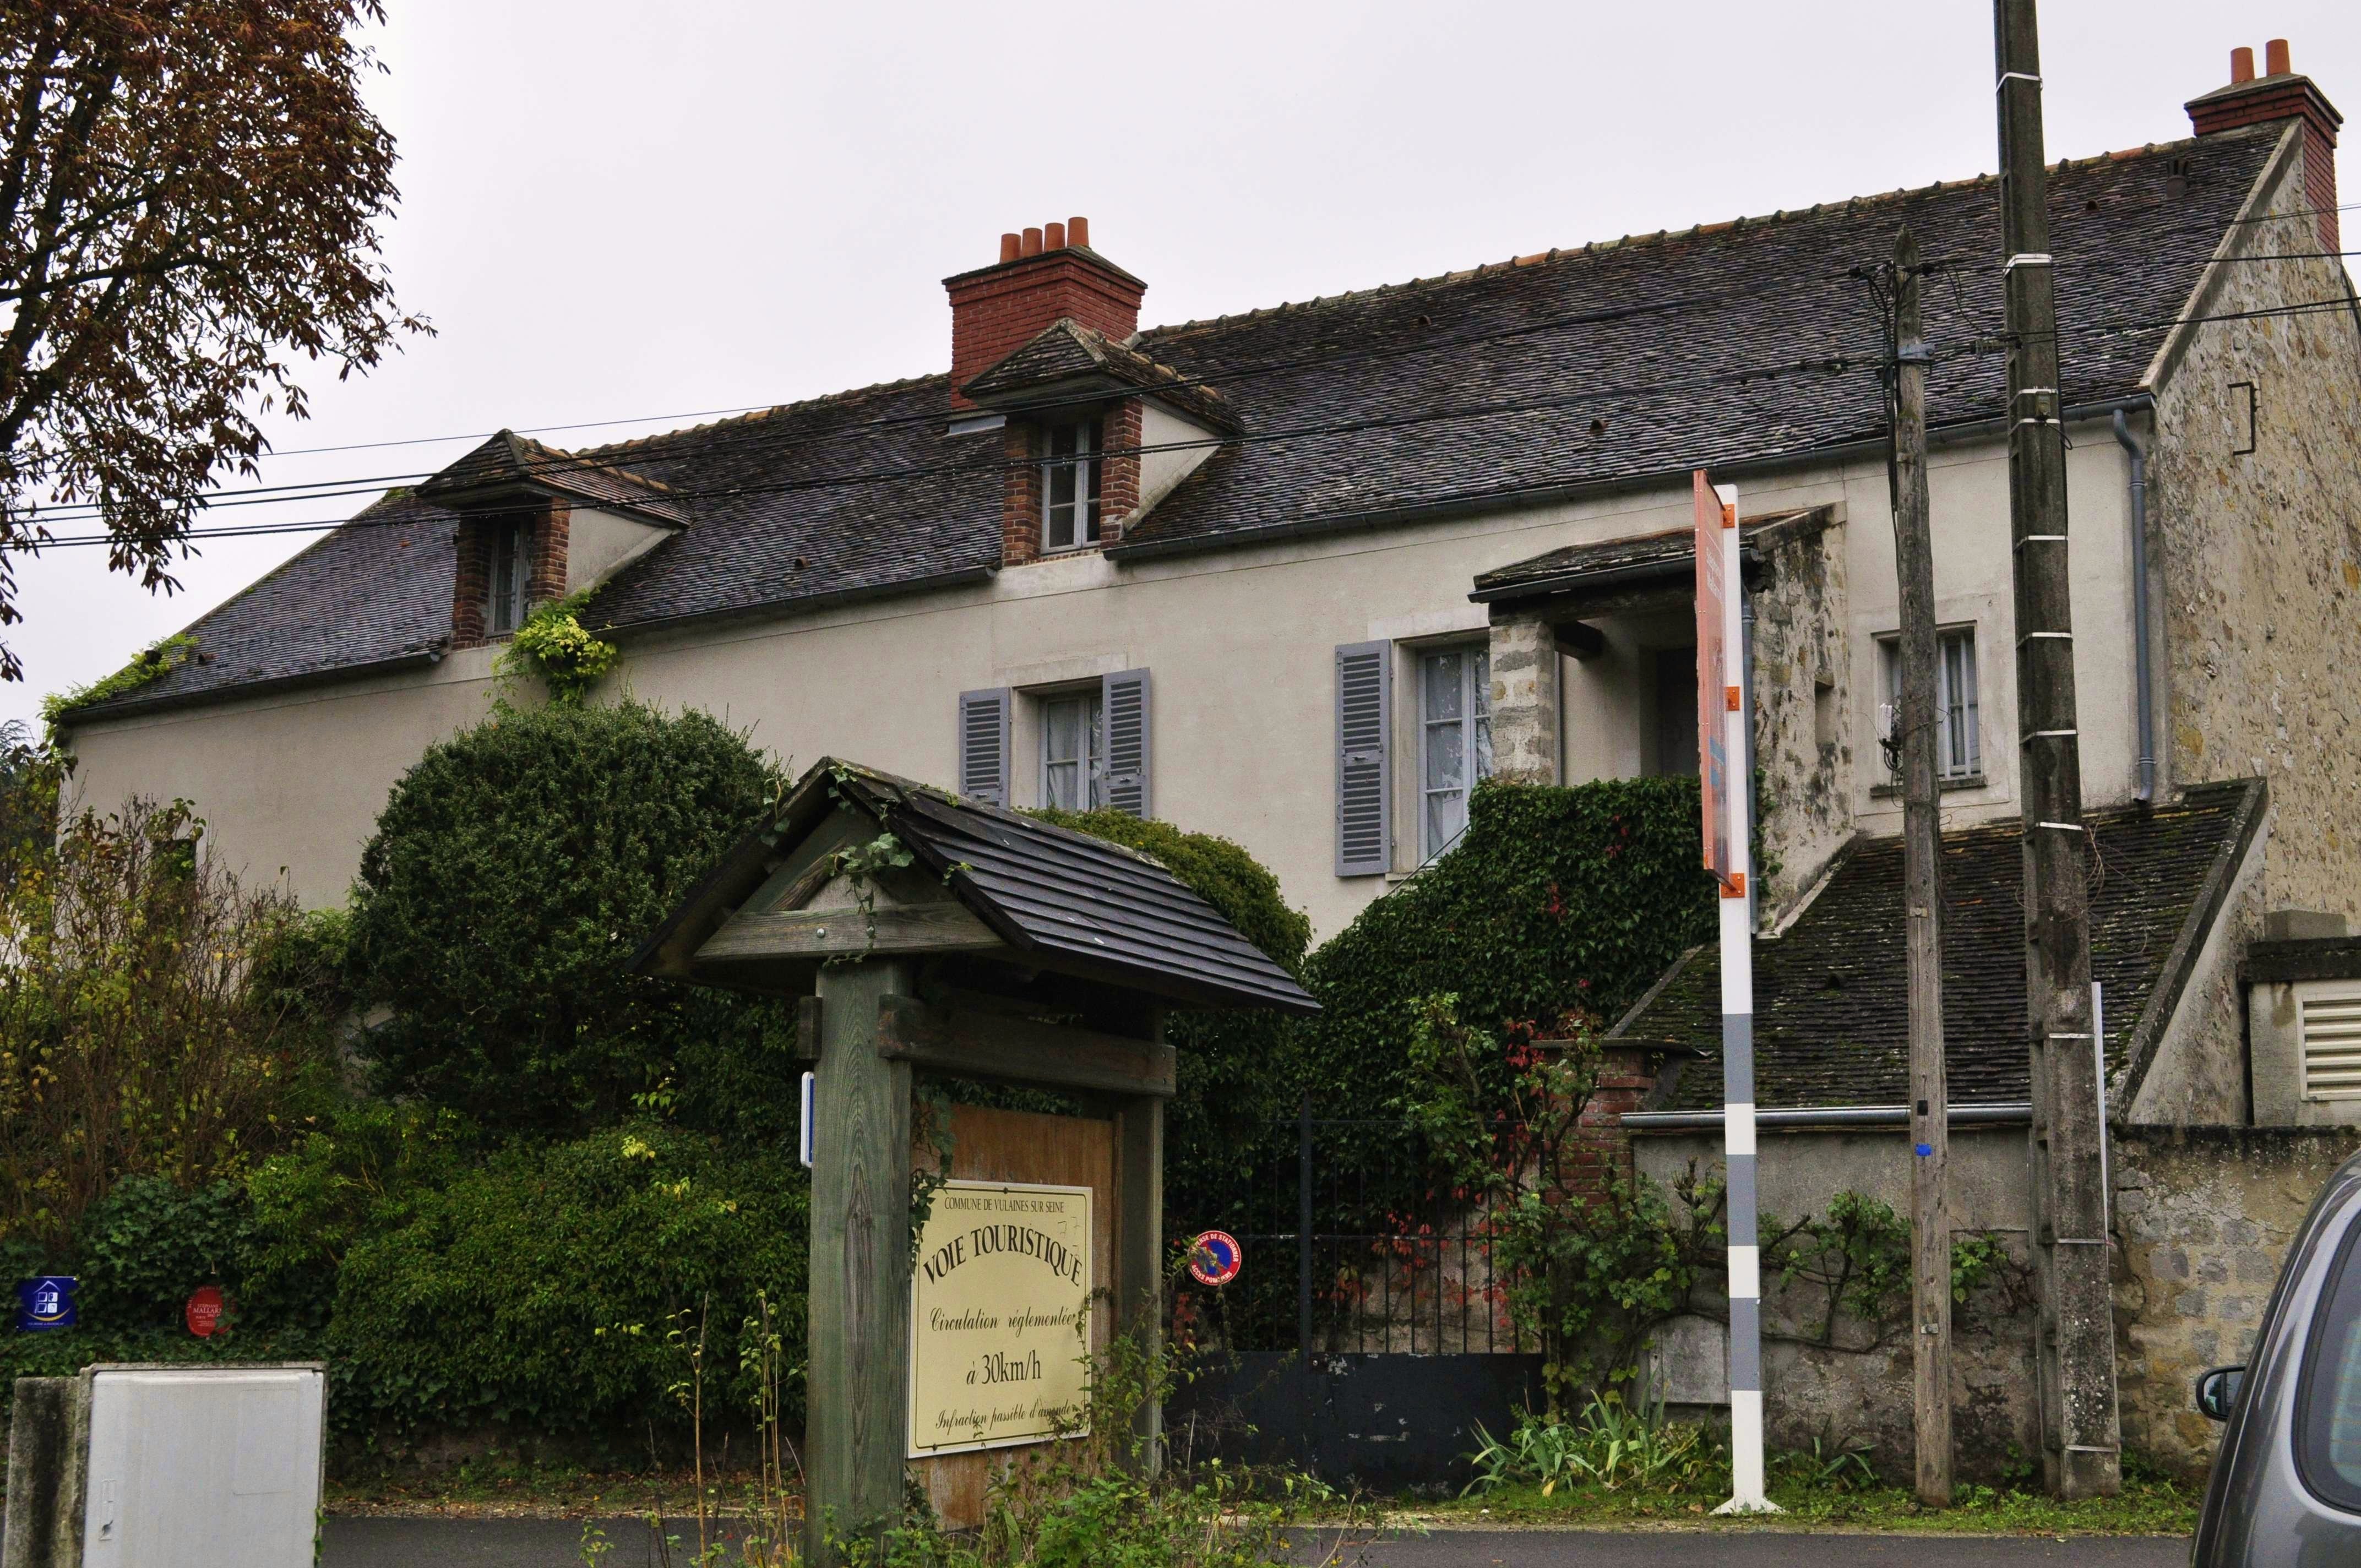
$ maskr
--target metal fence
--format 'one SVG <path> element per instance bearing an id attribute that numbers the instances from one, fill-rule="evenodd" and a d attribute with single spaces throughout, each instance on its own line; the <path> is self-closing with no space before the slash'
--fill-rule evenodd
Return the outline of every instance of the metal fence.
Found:
<path id="1" fill-rule="evenodd" d="M 1243 1266 L 1235 1281 L 1215 1289 L 1184 1279 L 1175 1302 L 1176 1324 L 1202 1343 L 1236 1351 L 1300 1350 L 1306 1354 L 1531 1354 L 1540 1346 L 1516 1331 L 1508 1315 L 1484 1212 L 1444 1177 L 1413 1124 L 1400 1120 L 1317 1118 L 1308 1100 L 1301 1114 L 1271 1129 L 1268 1148 L 1276 1155 L 1291 1135 L 1297 1158 L 1270 1160 L 1272 1178 L 1248 1184 L 1215 1212 L 1184 1221 L 1179 1242 L 1207 1229 L 1227 1232 L 1242 1245 Z"/>

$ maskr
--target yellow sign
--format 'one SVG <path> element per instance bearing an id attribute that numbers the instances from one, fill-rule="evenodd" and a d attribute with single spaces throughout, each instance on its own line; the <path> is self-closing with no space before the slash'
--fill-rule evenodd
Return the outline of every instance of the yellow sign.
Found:
<path id="1" fill-rule="evenodd" d="M 1091 1189 L 952 1180 L 935 1192 L 922 1236 L 913 1288 L 909 1456 L 914 1457 L 1040 1442 L 1086 1431 L 1088 1381 L 1083 1332 L 1093 1278 Z"/>

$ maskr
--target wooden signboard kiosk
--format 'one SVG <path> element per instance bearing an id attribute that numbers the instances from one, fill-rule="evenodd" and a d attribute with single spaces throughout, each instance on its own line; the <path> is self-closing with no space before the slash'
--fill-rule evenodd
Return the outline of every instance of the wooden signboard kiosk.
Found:
<path id="1" fill-rule="evenodd" d="M 1161 1038 L 1167 1007 L 1318 1010 L 1290 976 L 1153 860 L 1000 807 L 825 759 L 719 865 L 634 955 L 637 972 L 798 999 L 800 1036 L 818 1062 L 811 1210 L 806 1502 L 810 1558 L 825 1563 L 825 1531 L 851 1540 L 901 1519 L 906 1464 L 921 1475 L 939 1519 L 952 1529 L 980 1523 L 984 1486 L 1003 1448 L 1043 1440 L 1036 1383 L 1055 1384 L 1083 1353 L 1071 1317 L 1084 1295 L 1113 1308 L 1089 1313 L 1091 1346 L 1104 1348 L 1109 1328 L 1154 1339 L 1160 1330 L 1163 1102 L 1174 1091 L 1175 1053 Z M 913 1071 L 1063 1091 L 1086 1114 L 1054 1118 L 961 1107 L 952 1120 L 950 1186 L 933 1196 L 919 1266 L 928 1321 L 913 1319 Z M 1155 1464 L 1158 1412 L 1148 1410 L 1144 1453 Z"/>

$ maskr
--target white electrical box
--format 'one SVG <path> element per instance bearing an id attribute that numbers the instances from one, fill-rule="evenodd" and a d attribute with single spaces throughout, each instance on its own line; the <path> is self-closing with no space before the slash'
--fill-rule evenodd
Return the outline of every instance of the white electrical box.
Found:
<path id="1" fill-rule="evenodd" d="M 323 1475 L 324 1376 L 318 1367 L 100 1367 L 92 1371 L 82 1563 L 88 1568 L 304 1568 L 314 1563 Z"/>

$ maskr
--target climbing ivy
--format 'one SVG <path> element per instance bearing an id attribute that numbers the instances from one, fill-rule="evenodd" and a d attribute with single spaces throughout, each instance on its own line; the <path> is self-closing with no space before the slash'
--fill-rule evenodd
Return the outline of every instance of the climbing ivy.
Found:
<path id="1" fill-rule="evenodd" d="M 196 639 L 181 632 L 163 639 L 146 648 L 123 667 L 102 678 L 44 696 L 40 705 L 46 745 L 62 751 L 60 724 L 75 709 L 125 695 L 159 678 L 196 655 Z"/>
<path id="2" fill-rule="evenodd" d="M 506 679 L 527 673 L 542 680 L 555 704 L 576 707 L 620 659 L 620 649 L 586 630 L 579 620 L 596 588 L 586 588 L 561 599 L 545 603 L 533 609 L 495 663 L 496 674 Z"/>

